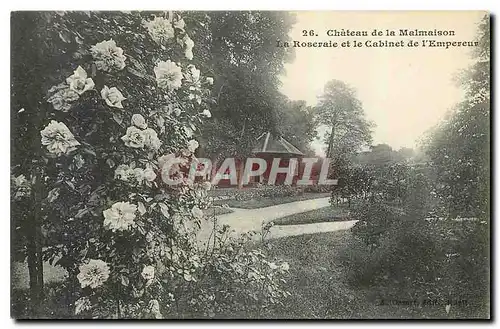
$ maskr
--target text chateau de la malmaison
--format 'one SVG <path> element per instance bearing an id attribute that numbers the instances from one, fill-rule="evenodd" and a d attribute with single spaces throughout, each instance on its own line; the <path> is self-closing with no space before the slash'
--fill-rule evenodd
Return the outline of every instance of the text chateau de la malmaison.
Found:
<path id="1" fill-rule="evenodd" d="M 433 29 L 429 30 L 415 29 L 384 29 L 361 30 L 341 29 L 330 29 L 325 31 L 307 30 L 301 31 L 301 37 L 310 39 L 308 40 L 301 40 L 285 41 L 277 40 L 276 47 L 293 47 L 297 48 L 306 47 L 323 47 L 328 48 L 347 47 L 351 47 L 355 48 L 360 47 L 376 48 L 383 47 L 427 47 L 431 48 L 438 47 L 447 49 L 453 47 L 474 47 L 478 45 L 478 41 L 460 40 L 451 40 L 446 37 L 455 37 L 455 31 L 451 30 L 443 30 Z M 362 41 L 351 40 L 340 42 L 334 39 L 328 40 L 318 40 L 313 38 L 318 37 L 325 37 L 325 35 L 332 38 L 353 37 L 387 37 L 391 39 L 380 40 L 366 40 Z M 397 37 L 413 37 L 428 38 L 430 39 L 411 40 L 406 41 L 401 39 L 392 39 Z M 433 37 L 444 37 L 447 39 L 431 39 Z"/>

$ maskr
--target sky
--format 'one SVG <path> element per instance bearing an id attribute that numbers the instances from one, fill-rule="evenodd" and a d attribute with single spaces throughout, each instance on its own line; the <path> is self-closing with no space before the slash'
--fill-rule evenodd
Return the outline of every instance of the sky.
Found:
<path id="1" fill-rule="evenodd" d="M 282 86 L 281 91 L 292 100 L 305 100 L 309 105 L 314 106 L 327 81 L 336 79 L 344 81 L 356 90 L 358 99 L 362 102 L 366 117 L 374 122 L 376 126 L 373 134 L 374 144 L 385 143 L 396 149 L 403 147 L 416 147 L 421 136 L 440 121 L 448 110 L 461 100 L 464 91 L 453 81 L 458 72 L 470 64 L 470 47 L 431 48 L 427 47 L 379 48 L 368 47 L 306 48 L 295 48 L 295 60 L 285 65 L 286 74 L 281 78 Z M 476 33 L 477 25 L 484 13 L 476 11 L 434 12 L 366 12 L 330 11 L 316 12 L 304 11 L 295 13 L 298 20 L 290 34 L 292 40 L 305 41 L 348 41 L 384 40 L 399 41 L 434 39 L 440 41 L 473 41 Z M 373 30 L 395 30 L 399 35 L 399 29 L 444 30 L 456 31 L 454 36 L 422 37 L 371 37 L 328 37 L 326 31 L 335 29 L 366 30 L 370 36 Z M 320 141 L 315 141 L 311 144 L 318 154 L 323 155 L 324 144 Z M 302 30 L 314 30 L 318 36 L 304 37 Z"/>

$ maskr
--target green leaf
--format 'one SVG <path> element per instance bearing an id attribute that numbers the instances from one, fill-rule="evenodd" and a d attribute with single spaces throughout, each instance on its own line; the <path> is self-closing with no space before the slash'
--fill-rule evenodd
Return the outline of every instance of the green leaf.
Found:
<path id="1" fill-rule="evenodd" d="M 81 218 L 90 211 L 86 208 L 82 209 L 81 208 L 75 216 L 76 219 Z"/>
<path id="2" fill-rule="evenodd" d="M 113 116 L 114 121 L 118 123 L 121 126 L 123 122 L 123 118 L 121 114 L 117 112 L 113 112 L 112 116 Z"/>
<path id="3" fill-rule="evenodd" d="M 116 167 L 114 166 L 116 165 L 113 159 L 109 158 L 106 160 L 106 162 L 110 168 Z"/>
<path id="4" fill-rule="evenodd" d="M 92 149 L 88 148 L 83 148 L 83 151 L 88 154 L 95 156 L 97 156 L 96 154 Z"/>
<path id="5" fill-rule="evenodd" d="M 48 193 L 47 200 L 50 204 L 51 203 L 56 200 L 59 196 L 59 194 L 60 188 L 58 187 L 53 189 Z"/>
<path id="6" fill-rule="evenodd" d="M 141 215 L 144 215 L 146 213 L 146 209 L 143 203 L 142 202 L 138 202 L 138 210 Z"/>
<path id="7" fill-rule="evenodd" d="M 123 275 L 121 275 L 121 284 L 124 286 L 128 286 L 129 284 L 129 278 Z"/>

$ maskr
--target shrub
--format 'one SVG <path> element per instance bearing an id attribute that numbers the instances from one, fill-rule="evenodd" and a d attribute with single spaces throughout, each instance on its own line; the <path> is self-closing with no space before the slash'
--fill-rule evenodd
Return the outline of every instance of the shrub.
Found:
<path id="1" fill-rule="evenodd" d="M 44 47 L 39 52 L 49 57 L 46 75 L 40 76 L 47 94 L 44 102 L 36 99 L 38 120 L 37 125 L 24 124 L 42 139 L 35 144 L 38 148 L 33 160 L 36 169 L 22 178 L 18 172 L 23 167 L 16 163 L 13 196 L 22 198 L 34 190 L 38 197 L 32 198 L 45 234 L 44 259 L 64 267 L 70 276 L 63 286 L 66 302 L 78 317 L 117 318 L 159 318 L 189 310 L 189 304 L 206 306 L 204 299 L 211 297 L 202 290 L 195 290 L 193 283 L 202 282 L 208 271 L 213 292 L 230 291 L 242 285 L 250 291 L 257 286 L 248 277 L 244 283 L 240 277 L 212 271 L 213 267 L 232 273 L 238 269 L 265 267 L 267 261 L 262 256 L 227 253 L 214 247 L 209 252 L 199 245 L 196 235 L 204 218 L 203 209 L 208 208 L 207 184 L 191 182 L 181 178 L 199 145 L 194 136 L 207 114 L 210 101 L 209 88 L 214 79 L 202 75 L 192 62 L 193 41 L 189 38 L 190 28 L 179 14 L 136 12 L 123 13 L 45 12 L 39 14 L 40 32 Z M 272 293 L 280 274 L 273 268 L 260 273 L 270 278 L 259 283 L 262 288 Z M 229 305 L 231 296 L 215 296 L 217 302 L 222 298 Z M 167 184 L 169 179 L 181 179 L 178 185 Z M 169 166 L 172 159 L 180 160 L 180 164 Z M 279 293 L 270 296 L 276 301 L 283 295 Z M 16 211 L 30 211 L 29 207 L 18 207 Z M 184 306 L 173 312 L 173 303 Z M 268 297 L 255 291 L 257 299 Z M 222 306 L 213 311 L 221 312 Z"/>

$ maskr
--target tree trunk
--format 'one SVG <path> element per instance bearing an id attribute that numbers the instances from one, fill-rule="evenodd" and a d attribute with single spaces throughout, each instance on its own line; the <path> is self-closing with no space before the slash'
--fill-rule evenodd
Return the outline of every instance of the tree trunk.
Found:
<path id="1" fill-rule="evenodd" d="M 212 165 L 210 175 L 210 180 L 213 180 L 215 177 L 217 173 L 218 159 L 218 157 L 215 157 L 212 162 Z"/>
<path id="2" fill-rule="evenodd" d="M 335 124 L 336 123 L 332 124 L 331 132 L 329 140 L 328 147 L 326 155 L 326 158 L 332 158 L 333 156 L 333 145 L 335 129 Z"/>
<path id="3" fill-rule="evenodd" d="M 44 35 L 46 20 L 40 12 L 13 12 L 11 19 L 12 27 L 11 31 L 12 49 L 11 55 L 12 69 L 12 77 L 16 79 L 12 86 L 12 99 L 17 106 L 26 108 L 24 120 L 29 120 L 29 129 L 32 133 L 23 135 L 25 146 L 21 143 L 11 144 L 17 158 L 22 158 L 22 152 L 29 152 L 29 160 L 23 168 L 27 173 L 33 173 L 34 179 L 29 208 L 25 210 L 26 216 L 23 221 L 24 230 L 27 242 L 26 249 L 30 283 L 30 317 L 38 318 L 42 315 L 44 286 L 43 278 L 42 237 L 41 225 L 42 221 L 42 202 L 44 193 L 43 178 L 43 166 L 46 165 L 42 162 L 43 147 L 38 136 L 45 119 L 46 104 L 41 105 L 45 94 L 43 90 L 43 81 L 45 77 L 45 70 L 50 57 L 44 51 L 46 36 Z M 14 119 L 13 125 L 24 124 Z M 17 113 L 15 108 L 12 113 Z"/>
<path id="4" fill-rule="evenodd" d="M 26 221 L 27 235 L 26 237 L 28 242 L 27 249 L 27 259 L 30 282 L 30 315 L 37 317 L 42 314 L 42 310 L 44 293 L 43 263 L 42 252 L 41 212 L 40 206 L 41 204 L 41 182 L 41 178 L 37 175 L 36 182 L 34 185 L 33 198 L 34 199 L 32 216 L 28 216 Z"/>
<path id="5" fill-rule="evenodd" d="M 243 188 L 243 184 L 244 166 L 244 162 L 242 159 L 238 164 L 238 171 L 237 169 L 238 175 L 238 189 L 242 189 Z"/>

